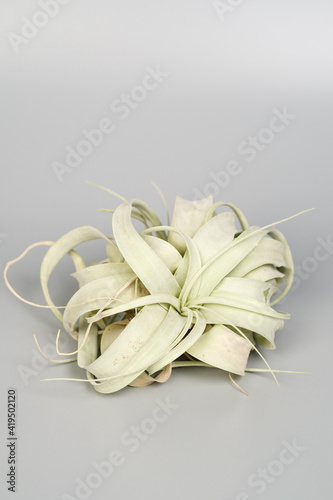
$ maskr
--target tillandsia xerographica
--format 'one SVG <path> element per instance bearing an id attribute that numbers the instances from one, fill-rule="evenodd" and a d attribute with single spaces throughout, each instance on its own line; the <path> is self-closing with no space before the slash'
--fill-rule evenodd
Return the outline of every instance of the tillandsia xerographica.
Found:
<path id="1" fill-rule="evenodd" d="M 173 367 L 197 366 L 215 367 L 237 375 L 244 375 L 250 351 L 255 349 L 264 360 L 255 344 L 274 350 L 275 332 L 282 328 L 289 315 L 275 310 L 273 306 L 288 292 L 293 280 L 293 261 L 289 247 L 282 233 L 271 225 L 264 227 L 250 226 L 240 209 L 230 203 L 214 201 L 211 196 L 197 201 L 190 201 L 176 197 L 171 224 L 163 225 L 154 210 L 142 200 L 124 200 L 112 213 L 113 236 L 107 236 L 94 227 L 84 226 L 70 231 L 55 242 L 41 242 L 30 246 L 21 256 L 7 264 L 4 275 L 7 285 L 16 296 L 33 305 L 50 308 L 66 330 L 77 342 L 77 349 L 71 353 L 61 353 L 58 348 L 59 330 L 57 340 L 57 351 L 65 362 L 77 361 L 78 366 L 86 370 L 87 379 L 99 393 L 112 393 L 128 385 L 138 387 L 169 380 Z M 41 264 L 40 275 L 41 285 L 47 305 L 43 306 L 22 299 L 12 288 L 7 279 L 8 268 L 36 245 L 50 245 Z M 72 257 L 76 271 L 72 275 L 78 282 L 79 287 L 65 307 L 61 308 L 53 304 L 48 288 L 48 281 L 55 267 L 67 253 Z M 96 264 L 86 265 L 82 258 L 74 249 L 78 244 L 99 238 L 106 242 L 106 259 Z M 133 219 L 140 221 L 145 228 L 140 232 L 134 226 Z"/>

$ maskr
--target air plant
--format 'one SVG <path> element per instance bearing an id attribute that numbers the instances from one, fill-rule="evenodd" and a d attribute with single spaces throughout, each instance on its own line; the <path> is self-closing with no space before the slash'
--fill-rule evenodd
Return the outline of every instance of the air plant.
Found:
<path id="1" fill-rule="evenodd" d="M 171 224 L 163 225 L 154 210 L 145 202 L 137 199 L 128 201 L 121 197 L 122 203 L 112 213 L 113 236 L 107 236 L 94 227 L 85 226 L 74 229 L 54 242 L 40 242 L 30 246 L 22 255 L 7 264 L 4 274 L 6 284 L 17 297 L 32 305 L 49 308 L 77 343 L 77 349 L 71 353 L 59 352 L 59 330 L 56 342 L 57 352 L 64 360 L 51 360 L 57 362 L 77 362 L 78 366 L 86 370 L 87 380 L 100 393 L 111 393 L 128 386 L 140 387 L 168 380 L 173 368 L 195 366 L 218 368 L 235 375 L 244 375 L 250 351 L 255 350 L 267 365 L 267 370 L 275 376 L 258 349 L 257 345 L 270 349 L 275 349 L 275 333 L 282 328 L 289 315 L 275 310 L 272 306 L 281 300 L 289 290 L 293 280 L 293 261 L 290 249 L 283 234 L 274 227 L 277 223 L 264 227 L 250 226 L 240 209 L 231 203 L 217 202 L 210 196 L 195 202 L 176 197 Z M 40 279 L 46 305 L 35 304 L 20 297 L 9 284 L 7 274 L 9 267 L 38 245 L 50 246 L 41 263 Z M 54 305 L 47 286 L 51 274 L 65 254 L 71 255 L 76 271 L 71 275 L 78 281 L 78 288 L 65 307 Z M 100 238 L 106 242 L 106 259 L 101 262 L 87 265 L 75 249 L 79 244 Z M 140 232 L 134 227 L 133 218 L 141 222 L 145 228 Z"/>

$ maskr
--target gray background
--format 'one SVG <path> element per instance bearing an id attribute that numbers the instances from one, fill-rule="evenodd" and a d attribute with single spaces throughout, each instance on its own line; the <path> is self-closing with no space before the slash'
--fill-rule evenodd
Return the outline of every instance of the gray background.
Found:
<path id="1" fill-rule="evenodd" d="M 239 205 L 252 224 L 263 225 L 312 207 L 317 209 L 280 226 L 289 241 L 301 277 L 280 308 L 292 314 L 283 331 L 277 333 L 277 350 L 262 350 L 273 369 L 311 371 L 311 375 L 280 374 L 278 388 L 269 374 L 248 374 L 239 381 L 250 397 L 243 396 L 218 369 L 176 369 L 167 383 L 140 389 L 128 388 L 111 395 L 98 395 L 89 384 L 69 382 L 39 382 L 43 377 L 84 377 L 85 373 L 73 364 L 60 366 L 38 364 L 32 331 L 36 332 L 42 347 L 51 347 L 59 325 L 50 312 L 21 303 L 2 285 L 1 358 L 1 499 L 14 497 L 6 491 L 6 405 L 8 388 L 14 386 L 18 393 L 18 477 L 16 498 L 21 500 L 75 498 L 76 478 L 85 481 L 94 470 L 93 462 L 103 462 L 113 450 L 120 450 L 125 460 L 87 498 L 151 499 L 160 498 L 225 500 L 332 498 L 332 402 L 331 398 L 332 330 L 332 248 L 323 246 L 331 237 L 332 83 L 333 4 L 329 0 L 225 1 L 225 16 L 212 0 L 70 1 L 51 19 L 36 15 L 42 9 L 37 1 L 1 0 L 1 112 L 2 170 L 1 267 L 35 241 L 54 240 L 75 227 L 90 224 L 110 234 L 111 216 L 97 210 L 117 206 L 116 198 L 83 182 L 88 180 L 105 185 L 129 199 L 136 197 L 149 202 L 165 220 L 163 205 L 149 181 L 153 180 L 163 189 L 171 208 L 177 194 L 189 199 L 202 192 Z M 92 130 L 105 116 L 113 121 L 115 129 L 60 182 L 52 167 L 54 161 L 64 163 L 67 145 L 74 149 L 83 138 L 82 129 Z M 46 249 L 35 249 L 8 274 L 17 291 L 31 300 L 43 301 L 38 282 L 39 263 Z M 123 120 L 110 107 L 114 101 L 140 85 L 148 70 L 157 66 L 169 75 Z M 133 452 L 120 439 L 132 426 L 144 426 L 156 407 L 156 400 L 168 398 L 177 407 Z M 263 136 L 277 108 L 295 116 L 251 161 L 237 149 L 250 136 Z M 67 259 L 50 282 L 55 303 L 65 303 L 75 290 L 71 262 Z M 20 40 L 14 50 L 12 33 L 20 36 L 26 19 L 44 22 L 31 39 Z M 230 159 L 239 162 L 238 172 L 223 187 L 212 183 L 213 174 L 221 175 Z M 262 468 L 279 472 L 272 482 L 264 481 L 264 493 L 247 482 Z M 294 440 L 302 450 L 291 464 L 278 466 L 281 451 Z M 90 243 L 81 249 L 88 261 L 104 259 L 104 245 Z M 265 367 L 254 353 L 249 364 L 254 367 Z M 21 376 L 24 369 L 30 369 L 29 376 Z M 315 258 L 318 245 L 322 259 Z M 66 350 L 74 346 L 66 340 Z"/>

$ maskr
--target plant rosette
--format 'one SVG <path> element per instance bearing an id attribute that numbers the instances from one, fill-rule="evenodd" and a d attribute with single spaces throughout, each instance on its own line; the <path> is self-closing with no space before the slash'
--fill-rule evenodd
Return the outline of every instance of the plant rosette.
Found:
<path id="1" fill-rule="evenodd" d="M 283 234 L 274 227 L 283 220 L 264 227 L 250 226 L 239 208 L 228 202 L 215 202 L 209 197 L 196 201 L 176 198 L 171 222 L 164 226 L 151 206 L 140 200 L 128 201 L 121 197 L 122 202 L 112 213 L 112 236 L 107 236 L 92 226 L 79 227 L 65 234 L 55 242 L 41 242 L 33 244 L 15 260 L 8 262 L 4 272 L 5 281 L 10 290 L 20 299 L 34 306 L 49 308 L 61 322 L 63 327 L 77 342 L 77 349 L 71 353 L 60 352 L 58 346 L 60 329 L 56 341 L 57 353 L 61 357 L 54 362 L 76 362 L 86 373 L 87 379 L 51 379 L 88 381 L 100 393 L 111 393 L 128 386 L 140 387 L 167 381 L 175 367 L 201 366 L 218 368 L 235 375 L 244 375 L 246 371 L 269 371 L 275 376 L 257 347 L 275 349 L 275 334 L 290 316 L 271 307 L 282 299 L 291 287 L 294 271 L 291 251 Z M 46 305 L 35 304 L 20 297 L 7 281 L 8 268 L 38 244 L 50 246 L 41 262 L 40 279 Z M 67 254 L 71 255 L 76 271 L 71 275 L 78 281 L 78 289 L 64 307 L 53 304 L 48 287 L 48 281 L 57 264 Z M 101 262 L 87 265 L 75 249 L 78 245 L 96 239 L 103 239 L 106 244 L 106 259 Z M 267 365 L 267 369 L 246 369 L 250 351 L 255 350 Z M 133 224 L 133 218 L 143 224 L 144 229 L 139 232 Z"/>

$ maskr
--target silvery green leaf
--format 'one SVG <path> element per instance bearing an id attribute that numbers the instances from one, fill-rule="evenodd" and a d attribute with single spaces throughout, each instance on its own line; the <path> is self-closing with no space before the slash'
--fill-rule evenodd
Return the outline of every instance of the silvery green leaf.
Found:
<path id="1" fill-rule="evenodd" d="M 135 229 L 131 220 L 131 203 L 119 205 L 113 216 L 113 229 L 115 240 L 126 261 L 150 293 L 169 293 L 175 295 L 179 294 L 180 288 L 175 278 L 163 261 L 149 245 L 144 240 Z"/>
<path id="2" fill-rule="evenodd" d="M 171 226 L 192 238 L 204 223 L 206 219 L 208 212 L 212 205 L 213 200 L 212 196 L 199 200 L 192 201 L 190 200 L 186 200 L 178 196 L 177 195 L 175 202 Z M 183 238 L 175 232 L 170 232 L 168 240 L 182 255 L 186 249 L 186 245 Z"/>
<path id="3" fill-rule="evenodd" d="M 186 351 L 192 356 L 208 364 L 235 374 L 244 375 L 249 354 L 252 347 L 251 343 L 238 335 L 225 326 L 221 325 L 215 325 L 207 331 Z"/>

